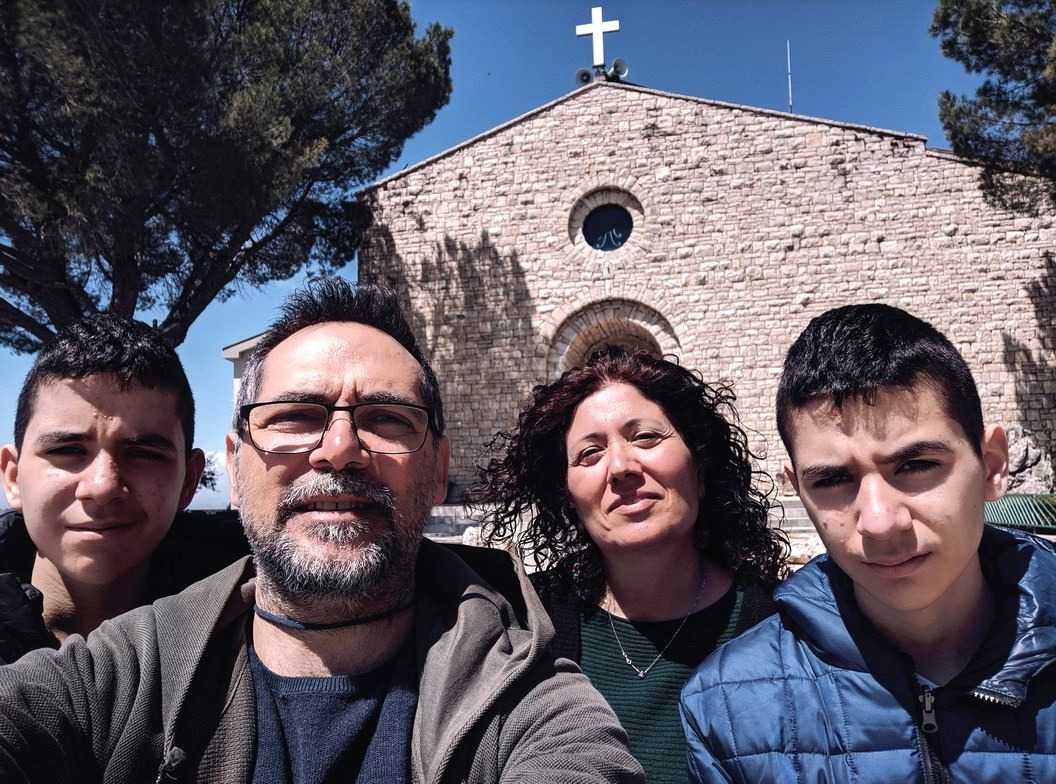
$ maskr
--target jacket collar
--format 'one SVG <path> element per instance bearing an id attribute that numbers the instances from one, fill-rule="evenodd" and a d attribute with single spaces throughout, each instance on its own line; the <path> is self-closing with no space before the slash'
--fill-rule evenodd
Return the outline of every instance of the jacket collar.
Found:
<path id="1" fill-rule="evenodd" d="M 156 620 L 162 711 L 166 753 L 178 742 L 186 748 L 196 748 L 192 739 L 200 728 L 190 710 L 185 710 L 185 703 L 203 697 L 203 683 L 212 691 L 229 676 L 225 708 L 232 704 L 240 681 L 247 677 L 248 659 L 245 649 L 245 624 L 253 605 L 254 570 L 251 558 L 244 557 L 212 576 L 192 585 L 181 593 L 157 600 L 153 605 Z M 234 671 L 217 678 L 217 674 L 198 672 L 208 647 L 223 660 L 233 661 Z M 206 698 L 214 701 L 218 695 L 211 692 Z M 226 653 L 220 655 L 219 647 L 227 648 Z"/>
<path id="2" fill-rule="evenodd" d="M 1056 658 L 1056 553 L 1050 543 L 1027 533 L 987 525 L 980 550 L 984 574 L 996 595 L 995 620 L 991 632 L 958 681 L 978 684 L 977 689 L 990 696 L 1003 696 L 1009 704 L 1019 704 L 1025 699 L 1029 681 Z"/>
<path id="3" fill-rule="evenodd" d="M 1011 704 L 1019 704 L 1025 697 L 1030 679 L 1056 658 L 1056 553 L 1050 543 L 1022 532 L 986 525 L 980 547 L 981 568 L 996 597 L 995 618 L 991 631 L 964 671 L 949 684 L 951 688 L 994 695 Z M 826 554 L 812 560 L 776 590 L 775 598 L 785 621 L 821 660 L 841 669 L 867 671 L 875 675 L 905 673 L 906 657 L 892 647 L 862 614 L 855 600 L 851 581 Z"/>

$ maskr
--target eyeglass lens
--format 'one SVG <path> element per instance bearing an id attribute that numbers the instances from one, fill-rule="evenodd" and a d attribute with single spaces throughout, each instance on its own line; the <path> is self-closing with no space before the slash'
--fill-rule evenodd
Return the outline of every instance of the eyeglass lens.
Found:
<path id="1" fill-rule="evenodd" d="M 320 443 L 328 423 L 330 411 L 326 406 L 319 404 L 288 402 L 275 402 L 254 407 L 249 414 L 248 421 L 251 439 L 257 448 L 267 452 L 292 453 L 311 451 Z M 355 429 L 363 449 L 370 452 L 394 454 L 417 451 L 423 445 L 430 420 L 427 411 L 399 404 L 363 404 L 353 408 L 352 415 Z"/>

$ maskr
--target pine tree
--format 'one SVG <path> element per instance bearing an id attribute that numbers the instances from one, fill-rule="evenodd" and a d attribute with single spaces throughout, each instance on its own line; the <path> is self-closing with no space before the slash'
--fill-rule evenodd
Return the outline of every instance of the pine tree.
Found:
<path id="1" fill-rule="evenodd" d="M 982 162 L 981 180 L 984 191 L 994 205 L 1029 213 L 1056 205 L 1056 4 L 1051 0 L 941 0 L 934 14 L 930 33 L 940 39 L 943 54 L 963 64 L 969 72 L 987 76 L 973 99 L 944 92 L 940 99 L 940 118 L 956 153 Z"/>
<path id="2" fill-rule="evenodd" d="M 194 320 L 214 298 L 226 299 L 242 287 L 290 277 L 304 269 L 331 271 L 349 263 L 371 215 L 355 198 L 355 189 L 375 177 L 400 154 L 404 141 L 429 122 L 450 96 L 450 31 L 434 23 L 417 39 L 407 3 L 388 0 L 7 0 L 0 4 L 0 344 L 21 352 L 33 351 L 57 329 L 90 312 L 164 312 L 159 327 L 170 342 L 179 345 Z"/>

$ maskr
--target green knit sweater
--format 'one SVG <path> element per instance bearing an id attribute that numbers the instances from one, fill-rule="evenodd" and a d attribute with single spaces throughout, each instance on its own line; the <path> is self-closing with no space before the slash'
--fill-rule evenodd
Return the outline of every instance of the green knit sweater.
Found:
<path id="1" fill-rule="evenodd" d="M 631 622 L 598 610 L 587 619 L 581 616 L 582 669 L 610 704 L 629 736 L 631 751 L 643 767 L 649 784 L 683 783 L 687 781 L 686 745 L 678 709 L 681 688 L 697 665 L 721 644 L 734 637 L 740 616 L 743 592 L 735 586 L 714 604 L 690 616 L 676 638 L 671 638 L 683 620 L 652 622 Z M 624 650 L 639 669 L 646 669 L 670 641 L 670 645 L 643 679 L 625 662 L 610 627 L 610 618 Z"/>

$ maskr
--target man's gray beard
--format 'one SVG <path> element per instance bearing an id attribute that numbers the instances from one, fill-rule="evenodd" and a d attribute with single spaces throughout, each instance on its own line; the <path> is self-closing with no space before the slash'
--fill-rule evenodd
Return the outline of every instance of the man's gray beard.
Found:
<path id="1" fill-rule="evenodd" d="M 412 486 L 409 501 L 413 507 L 397 517 L 392 491 L 387 486 L 356 473 L 315 473 L 284 491 L 271 524 L 247 519 L 243 510 L 243 522 L 256 562 L 261 588 L 274 590 L 285 604 L 300 605 L 305 600 L 336 600 L 344 605 L 376 607 L 400 600 L 413 579 L 414 569 L 429 504 L 422 510 L 419 495 L 424 489 L 419 482 Z M 365 543 L 360 538 L 371 529 L 368 523 L 318 523 L 303 529 L 299 534 L 325 543 L 356 550 L 343 558 L 327 558 L 309 553 L 286 529 L 287 522 L 296 512 L 296 506 L 310 498 L 321 499 L 352 495 L 372 504 L 385 520 L 385 529 L 376 541 Z"/>

